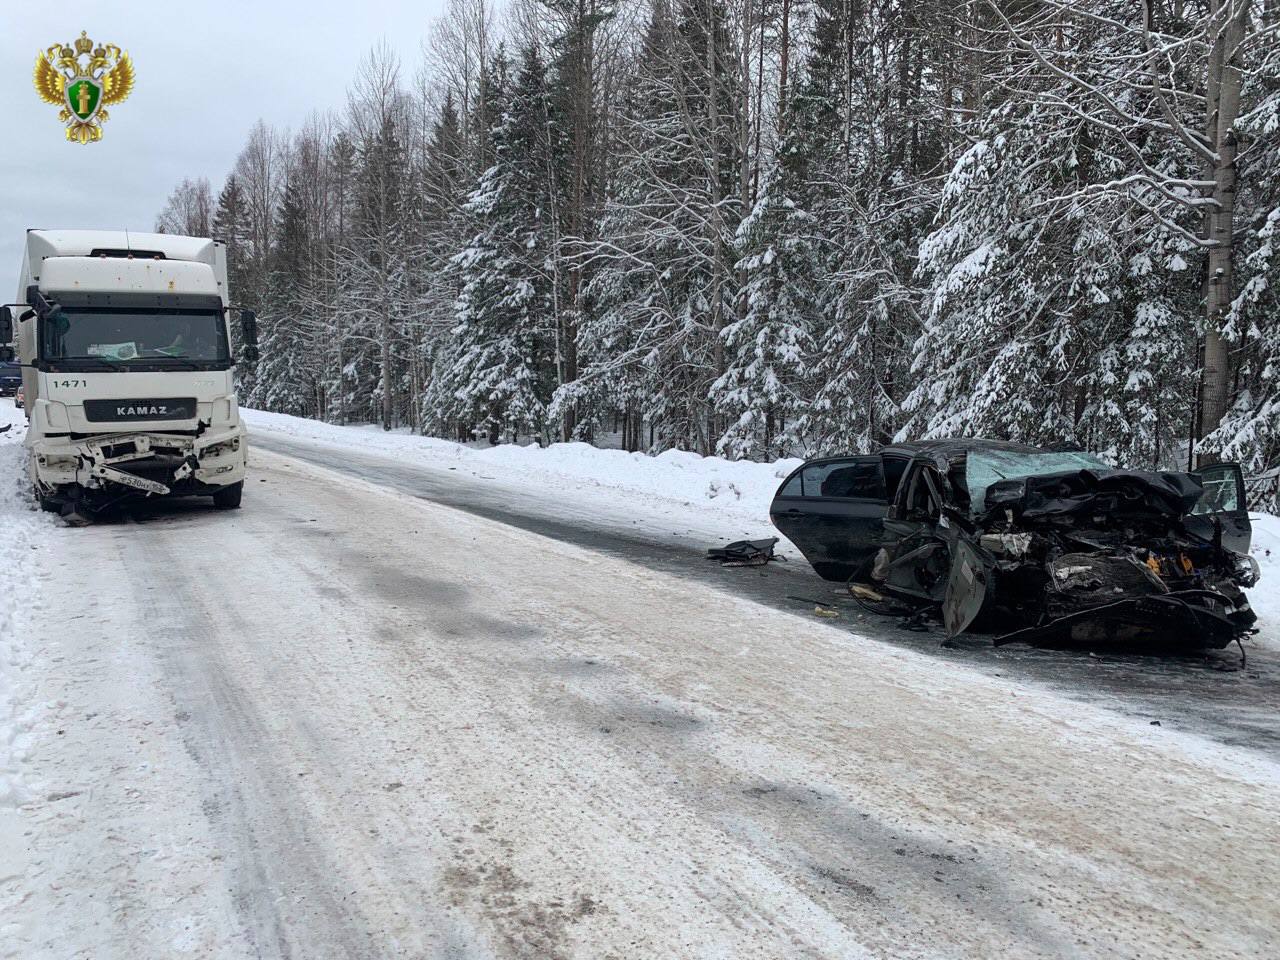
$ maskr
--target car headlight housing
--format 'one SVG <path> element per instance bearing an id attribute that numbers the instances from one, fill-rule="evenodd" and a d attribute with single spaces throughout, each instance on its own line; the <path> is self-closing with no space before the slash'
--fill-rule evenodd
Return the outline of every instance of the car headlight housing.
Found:
<path id="1" fill-rule="evenodd" d="M 1247 554 L 1237 554 L 1236 561 L 1235 581 L 1240 586 L 1247 589 L 1256 585 L 1261 575 L 1260 566 L 1255 558 Z"/>

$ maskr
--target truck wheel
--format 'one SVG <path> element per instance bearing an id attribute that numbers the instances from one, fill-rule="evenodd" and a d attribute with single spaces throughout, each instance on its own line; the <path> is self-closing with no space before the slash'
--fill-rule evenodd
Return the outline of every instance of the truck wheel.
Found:
<path id="1" fill-rule="evenodd" d="M 40 509 L 45 512 L 54 513 L 61 513 L 61 503 L 48 497 L 40 496 L 38 498 Z"/>
<path id="2" fill-rule="evenodd" d="M 224 510 L 236 509 L 240 508 L 243 491 L 243 481 L 226 486 L 213 495 L 214 508 Z"/>

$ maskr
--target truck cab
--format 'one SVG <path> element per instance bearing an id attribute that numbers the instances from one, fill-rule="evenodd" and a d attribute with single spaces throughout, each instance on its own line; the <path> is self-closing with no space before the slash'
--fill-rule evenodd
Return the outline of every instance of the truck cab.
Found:
<path id="1" fill-rule="evenodd" d="M 211 239 L 134 232 L 29 230 L 16 303 L 10 313 L 29 417 L 27 437 L 32 484 L 45 509 L 91 514 L 115 502 L 141 496 L 211 496 L 219 508 L 239 507 L 247 461 L 246 430 L 239 416 L 229 332 L 229 302 L 224 245 Z M 252 313 L 241 319 L 250 328 Z"/>
<path id="2" fill-rule="evenodd" d="M 0 397 L 6 396 L 15 397 L 22 382 L 22 374 L 21 365 L 13 357 L 13 347 L 0 346 Z"/>

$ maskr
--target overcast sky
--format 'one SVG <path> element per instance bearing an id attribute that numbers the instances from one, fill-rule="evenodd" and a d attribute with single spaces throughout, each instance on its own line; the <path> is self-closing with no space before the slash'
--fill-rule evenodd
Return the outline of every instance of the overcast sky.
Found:
<path id="1" fill-rule="evenodd" d="M 0 17 L 0 117 L 5 135 L 0 157 L 0 303 L 15 295 L 24 232 L 28 227 L 150 229 L 172 186 L 184 177 L 208 176 L 216 193 L 256 119 L 278 126 L 297 128 L 311 110 L 341 107 L 360 58 L 382 38 L 400 55 L 407 80 L 418 66 L 421 41 L 445 0 L 258 0 L 168 0 L 79 0 L 69 4 L 5 4 Z M 84 29 L 97 44 L 114 43 L 131 54 L 138 79 L 129 100 L 112 109 L 100 142 L 84 145 L 66 142 L 56 109 L 40 100 L 31 81 L 36 54 L 51 45 L 74 41 Z"/>

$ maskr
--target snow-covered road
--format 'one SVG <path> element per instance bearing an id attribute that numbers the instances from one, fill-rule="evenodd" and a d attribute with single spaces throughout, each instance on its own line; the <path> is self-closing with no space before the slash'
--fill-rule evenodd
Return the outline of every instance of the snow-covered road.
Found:
<path id="1" fill-rule="evenodd" d="M 73 530 L 43 523 L 22 684 L 29 703 L 17 806 L 4 809 L 0 954 L 16 957 L 581 958 L 980 957 L 1275 957 L 1280 950 L 1275 824 L 1280 818 L 1280 769 L 1268 759 L 808 620 L 660 571 L 271 454 L 256 455 L 242 512 L 179 504 L 148 519 Z"/>

